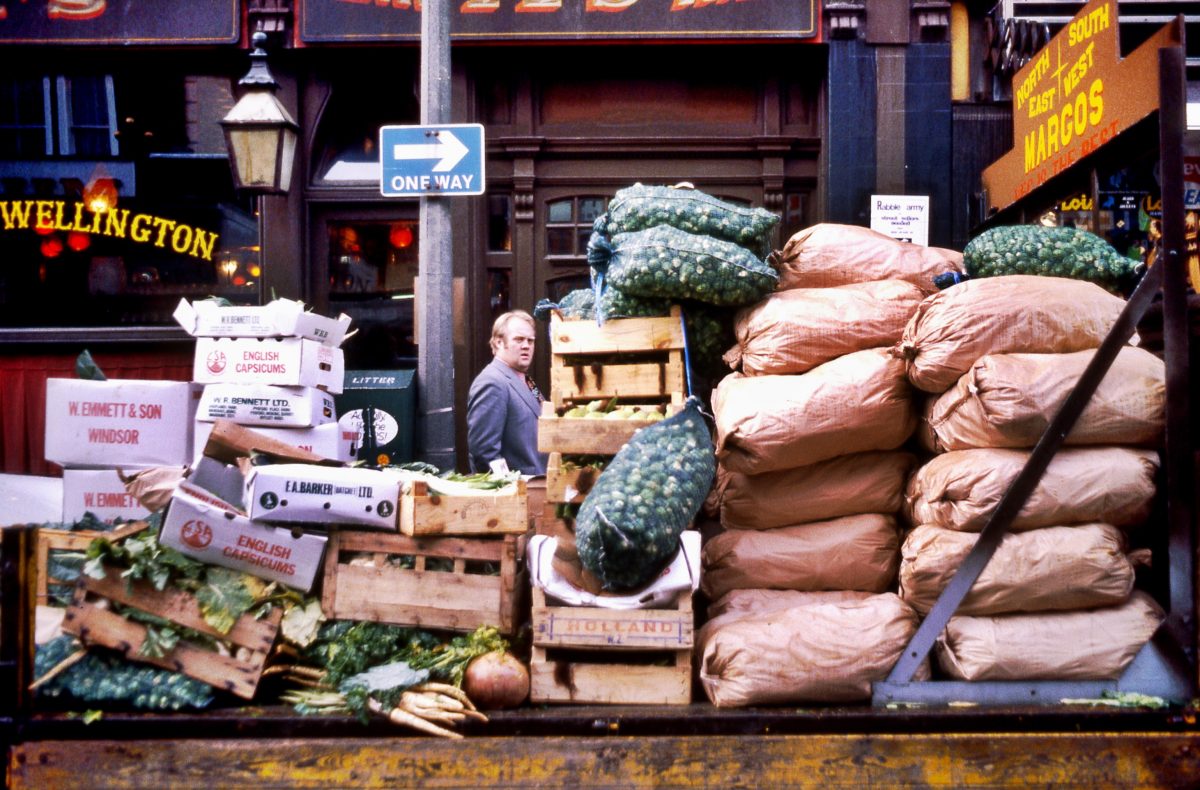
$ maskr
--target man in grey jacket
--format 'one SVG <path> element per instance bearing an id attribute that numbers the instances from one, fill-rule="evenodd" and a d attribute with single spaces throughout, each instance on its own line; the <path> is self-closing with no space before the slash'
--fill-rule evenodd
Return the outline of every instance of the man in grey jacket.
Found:
<path id="1" fill-rule="evenodd" d="M 533 318 L 524 311 L 516 310 L 501 315 L 494 322 L 490 344 L 494 357 L 491 363 L 481 371 L 470 387 L 467 407 L 468 449 L 472 471 L 487 471 L 492 461 L 502 457 L 510 469 L 533 475 L 545 474 L 547 455 L 537 452 L 537 422 L 543 398 L 528 373 L 533 357 L 536 331 Z"/>

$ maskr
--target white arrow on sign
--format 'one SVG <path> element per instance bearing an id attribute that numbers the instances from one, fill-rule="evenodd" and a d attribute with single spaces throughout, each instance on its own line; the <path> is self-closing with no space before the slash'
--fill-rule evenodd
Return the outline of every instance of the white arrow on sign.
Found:
<path id="1" fill-rule="evenodd" d="M 432 172 L 444 172 L 453 169 L 470 150 L 450 130 L 442 130 L 435 133 L 439 142 L 418 144 L 394 144 L 393 158 L 397 160 L 440 159 L 438 163 L 433 166 Z"/>

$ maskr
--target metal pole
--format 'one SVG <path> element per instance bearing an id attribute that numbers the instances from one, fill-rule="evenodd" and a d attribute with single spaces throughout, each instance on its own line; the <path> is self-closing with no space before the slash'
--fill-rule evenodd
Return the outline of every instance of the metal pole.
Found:
<path id="1" fill-rule="evenodd" d="M 454 374 L 451 219 L 448 197 L 420 197 L 419 234 L 418 335 L 418 387 L 420 456 L 442 469 L 455 468 Z M 451 119 L 450 0 L 425 0 L 421 13 L 420 86 L 420 124 L 427 126 L 448 123 Z"/>

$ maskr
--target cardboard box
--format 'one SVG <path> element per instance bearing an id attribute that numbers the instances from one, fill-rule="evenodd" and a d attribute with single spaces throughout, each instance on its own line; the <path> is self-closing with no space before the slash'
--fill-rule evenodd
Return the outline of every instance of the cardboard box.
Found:
<path id="1" fill-rule="evenodd" d="M 330 467 L 307 464 L 276 464 L 254 467 L 247 477 L 247 493 L 245 497 L 252 520 L 259 521 L 314 524 L 323 527 L 339 525 L 355 525 L 396 531 L 397 527 L 397 507 L 401 489 L 400 475 L 380 470 L 361 468 Z"/>
<path id="2" fill-rule="evenodd" d="M 121 480 L 117 469 L 65 469 L 63 473 L 63 523 L 76 523 L 89 511 L 100 520 L 111 523 L 117 520 L 128 520 L 143 519 L 149 515 L 149 511 L 139 503 L 136 497 L 126 491 L 125 485 Z M 128 468 L 121 470 L 128 474 L 136 470 Z"/>
<path id="3" fill-rule="evenodd" d="M 198 421 L 213 422 L 217 419 L 229 419 L 241 425 L 298 428 L 306 428 L 336 422 L 335 403 L 333 396 L 322 390 L 311 387 L 289 387 L 266 385 L 225 383 L 206 385 L 202 394 L 196 417 Z"/>
<path id="4" fill-rule="evenodd" d="M 307 311 L 303 303 L 287 299 L 277 299 L 263 306 L 223 306 L 209 299 L 190 303 L 183 298 L 172 315 L 190 335 L 197 337 L 295 337 L 306 338 L 330 346 L 341 346 L 352 319 L 343 313 L 336 320 Z"/>
<path id="5" fill-rule="evenodd" d="M 342 392 L 344 372 L 343 350 L 301 338 L 220 338 L 202 337 L 197 340 L 194 363 L 193 378 L 197 383 L 210 384 L 227 383 L 317 387 L 335 393 Z"/>
<path id="6" fill-rule="evenodd" d="M 160 542 L 202 562 L 234 569 L 304 591 L 311 590 L 317 571 L 321 566 L 327 536 L 295 532 L 289 529 L 269 527 L 252 521 L 238 509 L 197 487 L 182 482 L 176 490 L 160 532 Z"/>
<path id="7" fill-rule="evenodd" d="M 256 434 L 274 439 L 294 448 L 304 450 L 326 459 L 347 462 L 351 460 L 357 446 L 358 434 L 346 431 L 337 423 L 329 423 L 311 428 L 274 428 L 257 426 L 247 429 Z M 201 421 L 198 419 L 195 424 L 195 431 L 193 444 L 197 461 L 202 457 L 209 437 L 214 428 L 214 423 Z"/>
<path id="8" fill-rule="evenodd" d="M 343 390 L 336 400 L 339 423 L 348 431 L 363 435 L 364 412 L 368 406 L 373 406 L 376 447 L 370 457 L 352 458 L 372 464 L 402 463 L 413 460 L 413 437 L 415 430 L 415 370 L 354 370 L 346 372 Z M 362 447 L 361 438 L 356 447 Z"/>
<path id="9" fill-rule="evenodd" d="M 47 383 L 45 449 L 46 459 L 66 467 L 112 468 L 116 467 L 183 466 L 192 460 L 192 429 L 200 388 L 187 382 L 133 380 L 94 381 L 75 379 L 48 379 Z"/>

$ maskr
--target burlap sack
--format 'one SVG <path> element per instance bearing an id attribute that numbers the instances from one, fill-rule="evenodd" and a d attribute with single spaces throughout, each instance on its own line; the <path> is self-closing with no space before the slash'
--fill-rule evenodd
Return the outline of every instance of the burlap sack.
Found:
<path id="1" fill-rule="evenodd" d="M 883 349 L 872 349 L 843 356 L 797 376 L 747 376 L 732 373 L 720 382 L 712 398 L 717 437 L 718 460 L 734 473 L 757 474 L 802 466 L 846 454 L 875 450 L 892 450 L 903 444 L 915 428 L 916 414 L 902 363 Z"/>
<path id="2" fill-rule="evenodd" d="M 928 294 L 938 291 L 932 279 L 943 272 L 963 272 L 963 255 L 958 251 L 903 242 L 862 226 L 823 223 L 802 230 L 794 234 L 784 247 L 781 257 L 779 290 L 799 288 L 822 288 L 869 281 L 895 279 L 912 283 Z"/>
<path id="3" fill-rule="evenodd" d="M 1134 585 L 1134 566 L 1126 555 L 1124 533 L 1109 524 L 1093 523 L 1087 525 L 1048 527 L 1006 535 L 956 611 L 960 615 L 991 615 L 1018 612 L 1080 609 L 1119 604 L 1128 598 Z M 923 525 L 910 532 L 902 545 L 899 582 L 900 596 L 922 615 L 928 612 L 977 541 L 979 535 Z"/>
<path id="4" fill-rule="evenodd" d="M 810 465 L 755 475 L 747 475 L 718 467 L 717 514 L 724 527 L 731 529 L 767 529 L 863 513 L 898 513 L 902 507 L 904 486 L 917 460 L 912 454 L 900 451 L 878 451 L 839 456 Z"/>
<path id="5" fill-rule="evenodd" d="M 923 446 L 936 452 L 981 447 L 1033 448 L 1070 393 L 1094 355 L 1095 349 L 1065 354 L 1000 354 L 983 356 L 946 394 L 928 399 L 918 430 Z M 1157 357 L 1141 348 L 1126 346 L 1121 351 L 1064 442 L 1068 445 L 1130 445 L 1153 446 L 1161 440 L 1165 416 L 1165 364 Z"/>
<path id="6" fill-rule="evenodd" d="M 1137 590 L 1127 602 L 1118 606 L 1067 612 L 1005 615 L 993 617 L 953 617 L 935 644 L 936 662 L 950 678 L 971 681 L 994 680 L 1116 680 L 1158 627 L 1164 616 L 1160 607 L 1145 593 Z"/>
<path id="7" fill-rule="evenodd" d="M 768 613 L 798 606 L 826 602 L 859 602 L 873 597 L 876 593 L 844 590 L 826 591 L 773 590 L 767 589 L 739 589 L 729 591 L 707 607 L 708 624 L 714 623 L 727 617 L 738 617 Z"/>
<path id="8" fill-rule="evenodd" d="M 900 539 L 895 519 L 890 515 L 866 514 L 769 530 L 755 531 L 726 531 L 705 542 L 702 553 L 701 588 L 710 599 L 717 599 L 734 589 L 849 590 L 881 592 L 892 586 L 899 562 Z"/>
<path id="9" fill-rule="evenodd" d="M 1012 275 L 967 281 L 936 294 L 923 301 L 905 329 L 901 342 L 894 347 L 893 352 L 907 361 L 909 380 L 919 389 L 934 393 L 944 393 L 981 357 L 987 354 L 1026 352 L 1039 353 L 1066 353 L 1099 347 L 1126 303 L 1093 283 L 1073 279 L 1027 275 Z"/>
<path id="10" fill-rule="evenodd" d="M 1155 476 L 1159 461 L 1157 453 L 1149 450 L 1117 447 L 1066 448 L 1058 451 L 1010 527 L 1012 531 L 1098 521 L 1121 527 L 1141 523 L 1149 514 L 1155 492 Z M 971 449 L 951 452 L 936 456 L 916 471 L 910 479 L 905 494 L 905 515 L 911 525 L 927 524 L 968 532 L 979 532 L 1029 458 L 1029 451 L 1006 449 Z"/>
<path id="11" fill-rule="evenodd" d="M 698 653 L 700 682 L 712 703 L 721 707 L 808 702 L 845 702 L 867 700 L 871 693 L 871 683 L 885 679 L 918 626 L 918 615 L 897 596 L 888 592 L 862 601 L 836 601 L 806 604 L 773 612 L 737 618 L 713 630 Z"/>
<path id="12" fill-rule="evenodd" d="M 723 357 L 730 368 L 752 375 L 799 374 L 838 357 L 861 350 L 891 346 L 899 341 L 907 323 L 924 297 L 916 285 L 898 280 L 887 280 L 836 287 L 779 291 L 754 305 L 738 312 L 734 326 L 737 343 Z"/>

